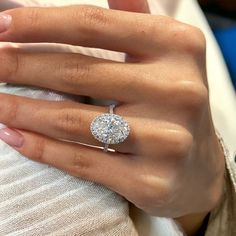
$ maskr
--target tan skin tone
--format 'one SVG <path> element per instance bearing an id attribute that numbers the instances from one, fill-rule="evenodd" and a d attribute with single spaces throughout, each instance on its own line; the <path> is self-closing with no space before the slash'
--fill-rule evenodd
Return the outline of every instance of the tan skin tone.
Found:
<path id="1" fill-rule="evenodd" d="M 89 132 L 90 123 L 96 116 L 107 111 L 107 107 L 71 102 L 58 102 L 35 100 L 0 93 L 0 122 L 19 131 L 24 141 L 21 147 L 15 148 L 22 154 L 33 160 L 52 165 L 67 172 L 71 175 L 91 180 L 104 185 L 120 194 L 139 208 L 152 215 L 176 218 L 184 228 L 188 235 L 192 235 L 197 231 L 206 215 L 215 208 L 221 196 L 224 176 L 224 158 L 214 130 L 210 112 L 205 61 L 205 39 L 200 30 L 167 17 L 149 15 L 146 1 L 142 0 L 117 1 L 109 0 L 110 8 L 133 11 L 142 13 L 133 13 L 87 6 L 76 6 L 60 8 L 31 8 L 10 10 L 6 12 L 11 15 L 13 20 L 9 29 L 0 35 L 0 41 L 31 42 L 58 42 L 90 47 L 103 48 L 127 53 L 128 62 L 122 63 L 75 54 L 28 53 L 18 49 L 1 49 L 0 79 L 4 82 L 31 85 L 52 89 L 73 94 L 120 101 L 120 105 L 114 110 L 129 122 L 131 129 L 130 135 L 124 143 L 113 146 L 117 153 L 105 153 L 98 149 L 62 140 L 72 141 L 101 146 Z"/>

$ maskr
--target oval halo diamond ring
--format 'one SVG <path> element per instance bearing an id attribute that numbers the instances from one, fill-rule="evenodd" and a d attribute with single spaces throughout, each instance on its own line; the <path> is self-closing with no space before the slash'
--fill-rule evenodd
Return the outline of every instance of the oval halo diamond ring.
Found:
<path id="1" fill-rule="evenodd" d="M 114 104 L 109 106 L 109 113 L 105 113 L 96 117 L 92 122 L 90 128 L 91 132 L 95 139 L 105 144 L 104 151 L 107 152 L 110 144 L 118 144 L 124 142 L 128 137 L 130 132 L 130 128 L 128 122 L 124 120 L 121 116 L 114 114 L 114 110 L 115 106 Z"/>

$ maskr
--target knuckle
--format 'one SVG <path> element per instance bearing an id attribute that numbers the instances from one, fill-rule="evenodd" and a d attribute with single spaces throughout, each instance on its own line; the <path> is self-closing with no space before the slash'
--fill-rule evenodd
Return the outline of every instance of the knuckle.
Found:
<path id="1" fill-rule="evenodd" d="M 61 75 L 63 85 L 65 86 L 77 90 L 74 92 L 77 92 L 78 85 L 82 90 L 81 86 L 84 84 L 86 84 L 86 82 L 90 74 L 90 68 L 89 64 L 77 62 L 65 62 L 65 64 L 59 68 L 60 72 L 60 77 Z"/>
<path id="2" fill-rule="evenodd" d="M 73 157 L 72 164 L 69 170 L 70 174 L 74 176 L 78 176 L 82 178 L 87 179 L 89 178 L 89 174 L 90 164 L 88 161 L 88 157 L 87 159 L 81 152 L 76 151 L 73 153 Z"/>
<path id="3" fill-rule="evenodd" d="M 167 158 L 172 161 L 174 160 L 179 161 L 183 161 L 188 157 L 192 147 L 193 143 L 193 136 L 188 130 L 177 124 L 169 124 L 161 129 L 160 131 L 160 126 L 158 122 L 156 126 L 159 131 L 155 133 L 155 128 L 152 130 L 148 131 L 148 135 L 145 137 L 148 143 L 149 141 L 150 145 L 150 146 L 152 150 L 158 150 L 158 154 L 160 160 L 161 157 Z M 154 153 L 150 153 L 156 158 L 156 156 L 155 151 Z M 157 145 L 156 143 L 158 143 L 158 147 Z"/>
<path id="4" fill-rule="evenodd" d="M 14 96 L 8 96 L 6 99 L 3 94 L 3 97 L 1 97 L 1 106 L 0 110 L 1 116 L 1 122 L 2 122 L 9 125 L 14 124 L 14 122 L 18 119 L 19 115 L 20 105 L 18 101 L 18 98 Z"/>
<path id="5" fill-rule="evenodd" d="M 31 27 L 33 28 L 38 27 L 40 23 L 40 13 L 38 9 L 36 8 L 29 8 L 27 9 L 21 9 L 22 15 L 23 13 L 24 18 L 26 18 L 27 25 L 30 29 Z"/>
<path id="6" fill-rule="evenodd" d="M 62 110 L 58 112 L 57 121 L 55 122 L 56 130 L 57 130 L 61 133 L 71 136 L 74 134 L 79 133 L 78 129 L 80 126 L 81 121 L 79 111 L 76 111 L 76 116 L 73 111 L 65 109 L 62 109 Z"/>
<path id="7" fill-rule="evenodd" d="M 209 92 L 206 86 L 202 83 L 197 82 L 193 81 L 181 81 L 180 84 L 181 88 L 182 86 L 183 94 L 183 98 L 182 105 L 185 110 L 189 112 L 198 112 L 202 110 L 208 105 L 209 97 Z"/>
<path id="8" fill-rule="evenodd" d="M 33 155 L 32 155 L 34 160 L 38 161 L 39 162 L 44 163 L 48 162 L 46 160 L 46 140 L 42 138 L 40 138 L 36 141 L 38 142 L 35 142 L 33 151 Z"/>
<path id="9" fill-rule="evenodd" d="M 89 35 L 98 33 L 100 29 L 106 26 L 106 25 L 112 20 L 107 17 L 104 9 L 98 7 L 85 5 L 82 5 L 76 10 L 75 15 L 76 19 L 78 19 L 78 13 L 80 16 L 79 20 L 80 19 L 83 21 L 80 27 L 82 26 L 82 31 L 89 33 Z"/>
<path id="10" fill-rule="evenodd" d="M 0 68 L 0 80 L 7 83 L 10 83 L 14 81 L 14 78 L 16 78 L 19 70 L 19 56 L 17 50 L 15 49 L 5 48 L 7 49 L 1 49 L 0 58 L 1 63 Z"/>
<path id="11" fill-rule="evenodd" d="M 142 209 L 150 209 L 154 206 L 158 208 L 161 208 L 167 205 L 170 201 L 171 195 L 169 190 L 167 186 L 165 186 L 159 182 L 157 181 L 153 182 L 153 177 L 148 175 L 145 175 L 140 177 L 139 182 L 139 186 L 142 186 L 142 193 L 137 194 L 135 198 L 135 205 Z"/>
<path id="12" fill-rule="evenodd" d="M 188 157 L 191 150 L 193 146 L 193 137 L 187 130 L 183 130 L 182 128 L 178 130 L 177 129 L 173 131 L 173 130 L 168 131 L 170 132 L 169 138 L 170 137 L 168 142 L 170 146 L 169 145 L 169 150 L 171 154 L 171 157 L 176 158 L 179 160 L 181 159 L 185 160 Z"/>
<path id="13" fill-rule="evenodd" d="M 205 55 L 206 47 L 206 40 L 204 34 L 199 28 L 191 26 L 184 24 L 179 24 L 172 28 L 173 30 L 173 40 L 178 43 L 178 48 L 186 53 L 188 53 L 192 55 L 201 55 L 199 56 Z"/>

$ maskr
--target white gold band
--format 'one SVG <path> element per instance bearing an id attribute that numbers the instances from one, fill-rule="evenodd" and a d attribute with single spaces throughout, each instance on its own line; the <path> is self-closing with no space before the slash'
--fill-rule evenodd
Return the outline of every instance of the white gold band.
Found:
<path id="1" fill-rule="evenodd" d="M 109 108 L 108 113 L 102 114 L 96 117 L 91 124 L 90 129 L 91 132 L 95 139 L 105 144 L 104 148 L 104 152 L 107 152 L 110 144 L 117 144 L 121 143 L 125 140 L 126 140 L 129 135 L 130 131 L 130 128 L 128 122 L 124 120 L 121 116 L 114 114 L 114 110 L 116 106 L 117 105 L 111 104 L 113 105 L 109 105 Z"/>

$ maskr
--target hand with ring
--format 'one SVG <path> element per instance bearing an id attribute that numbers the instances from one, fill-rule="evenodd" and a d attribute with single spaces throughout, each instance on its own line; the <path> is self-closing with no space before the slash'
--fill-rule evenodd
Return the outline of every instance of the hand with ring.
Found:
<path id="1" fill-rule="evenodd" d="M 25 43 L 49 42 L 54 43 L 63 43 L 87 47 L 98 48 L 127 53 L 127 62 L 112 61 L 74 53 L 53 53 L 25 52 L 21 49 L 2 48 L 0 54 L 0 80 L 7 83 L 29 85 L 50 89 L 70 94 L 117 101 L 118 106 L 105 107 L 71 101 L 43 101 L 4 94 L 0 94 L 0 122 L 11 128 L 0 130 L 0 138 L 30 159 L 54 166 L 67 172 L 71 175 L 94 181 L 104 185 L 120 194 L 135 205 L 150 214 L 165 217 L 178 218 L 187 232 L 194 232 L 204 218 L 217 204 L 221 196 L 224 177 L 224 157 L 215 133 L 210 111 L 205 59 L 206 45 L 204 35 L 199 29 L 167 17 L 148 14 L 147 2 L 143 0 L 135 1 L 120 1 L 110 0 L 109 4 L 114 10 L 82 5 L 54 8 L 18 8 L 1 13 L 0 41 L 7 41 Z M 200 216 L 196 225 L 191 227 L 185 225 L 185 216 Z M 136 11 L 132 12 L 120 11 L 122 9 Z M 105 152 L 99 149 L 105 145 Z M 107 151 L 109 145 L 114 151 Z"/>

